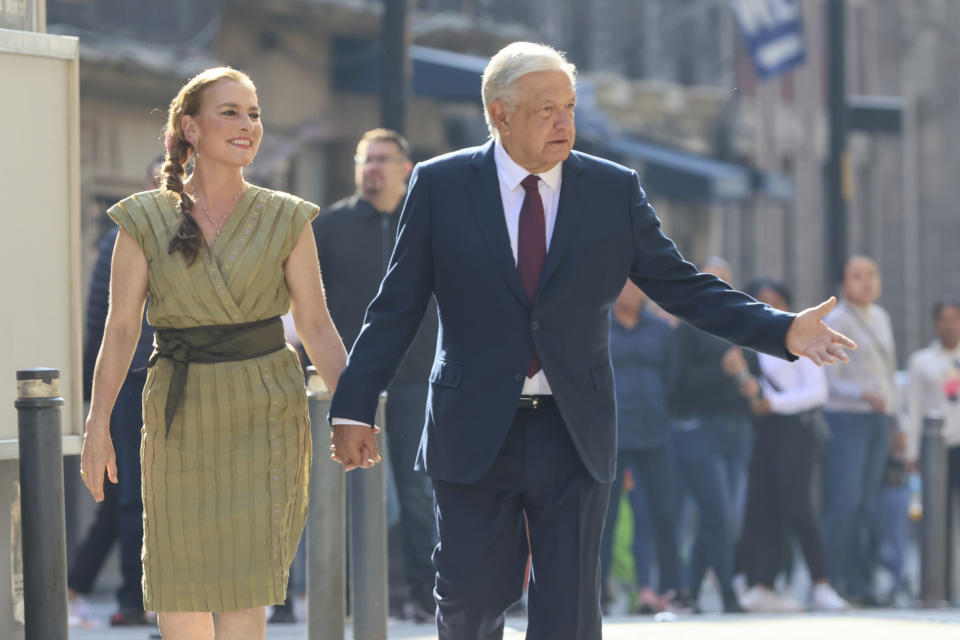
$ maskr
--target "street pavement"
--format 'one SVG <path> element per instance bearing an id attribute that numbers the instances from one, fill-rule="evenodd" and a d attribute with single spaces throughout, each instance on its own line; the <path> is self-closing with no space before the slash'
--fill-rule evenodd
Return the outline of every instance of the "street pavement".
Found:
<path id="1" fill-rule="evenodd" d="M 651 616 L 620 615 L 607 618 L 604 625 L 604 640 L 685 640 L 689 639 L 730 640 L 861 640 L 909 640 L 912 636 L 927 640 L 960 639 L 960 609 L 932 610 L 872 609 L 836 614 L 763 615 L 755 614 L 724 615 L 720 614 L 678 616 L 675 620 L 657 621 Z M 105 625 L 114 605 L 109 599 L 97 599 L 89 603 L 101 627 L 91 629 L 71 628 L 69 640 L 148 640 L 155 631 L 147 627 L 113 628 Z M 388 639 L 419 640 L 437 640 L 434 625 L 391 620 L 388 631 Z M 266 640 L 308 640 L 306 624 L 268 625 Z M 504 640 L 523 640 L 525 623 L 522 618 L 510 618 Z M 345 639 L 352 639 L 352 632 L 348 629 Z"/>

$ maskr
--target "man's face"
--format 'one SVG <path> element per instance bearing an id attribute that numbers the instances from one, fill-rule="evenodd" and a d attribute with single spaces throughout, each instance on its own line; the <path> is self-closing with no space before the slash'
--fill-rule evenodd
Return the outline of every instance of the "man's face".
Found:
<path id="1" fill-rule="evenodd" d="M 497 124 L 502 145 L 514 161 L 532 173 L 543 173 L 567 158 L 573 146 L 575 138 L 574 110 L 576 102 L 576 94 L 568 76 L 563 71 L 538 71 L 524 75 L 516 81 L 515 88 L 520 98 L 512 107 L 495 100 L 494 120 Z"/>
<path id="2" fill-rule="evenodd" d="M 870 304 L 880 297 L 881 289 L 881 280 L 875 262 L 867 257 L 855 257 L 850 259 L 845 267 L 843 289 L 844 295 L 851 303 L 861 306 Z"/>
<path id="3" fill-rule="evenodd" d="M 954 349 L 960 342 L 960 308 L 952 306 L 944 306 L 940 311 L 935 324 L 935 328 L 940 341 L 943 346 L 948 349 Z"/>
<path id="4" fill-rule="evenodd" d="M 396 144 L 387 140 L 373 140 L 360 144 L 357 151 L 355 174 L 355 181 L 358 189 L 362 196 L 367 199 L 373 198 L 383 193 L 391 193 L 402 192 L 412 168 L 410 161 L 406 158 Z"/>

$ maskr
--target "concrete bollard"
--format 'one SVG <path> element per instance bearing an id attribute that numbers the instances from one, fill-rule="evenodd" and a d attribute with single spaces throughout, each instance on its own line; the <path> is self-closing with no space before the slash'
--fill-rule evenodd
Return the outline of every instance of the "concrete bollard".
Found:
<path id="1" fill-rule="evenodd" d="M 388 598 L 386 496 L 386 484 L 385 465 L 381 463 L 370 469 L 359 469 L 348 474 L 349 507 L 351 541 L 350 552 L 352 572 L 351 599 L 353 614 L 353 640 L 385 640 L 387 636 Z M 387 394 L 382 393 L 379 400 L 376 422 L 385 432 L 387 426 L 385 413 Z M 385 438 L 381 437 L 379 442 L 381 457 L 386 457 Z"/>
<path id="2" fill-rule="evenodd" d="M 921 470 L 923 507 L 921 526 L 921 568 L 920 601 L 922 606 L 932 608 L 945 606 L 948 569 L 945 562 L 947 555 L 947 455 L 943 431 L 943 415 L 929 413 L 924 420 L 921 447 Z"/>
<path id="3" fill-rule="evenodd" d="M 61 418 L 60 372 L 55 369 L 37 368 L 17 371 L 18 396 L 15 405 L 18 412 L 19 466 L 21 490 L 21 518 L 23 549 L 25 640 L 68 640 L 67 607 L 67 577 Z"/>
<path id="4" fill-rule="evenodd" d="M 330 460 L 330 430 L 327 419 L 332 396 L 313 366 L 308 371 L 308 398 L 313 446 L 307 524 L 307 640 L 325 640 L 345 638 L 346 595 L 346 518 L 345 475 L 340 464 Z"/>

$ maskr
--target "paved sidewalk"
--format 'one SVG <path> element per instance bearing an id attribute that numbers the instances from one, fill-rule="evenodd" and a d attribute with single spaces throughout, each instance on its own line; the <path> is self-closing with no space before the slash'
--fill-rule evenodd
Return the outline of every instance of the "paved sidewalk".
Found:
<path id="1" fill-rule="evenodd" d="M 604 626 L 604 640 L 685 640 L 702 638 L 706 640 L 855 640 L 902 640 L 914 637 L 926 640 L 953 640 L 960 637 L 960 609 L 940 610 L 905 610 L 884 609 L 855 611 L 842 614 L 759 615 L 755 614 L 727 615 L 716 614 L 682 616 L 673 621 L 655 622 L 652 617 L 623 615 L 608 618 Z M 69 640 L 148 640 L 156 631 L 146 627 L 126 628 L 110 628 L 105 624 L 113 608 L 110 600 L 95 600 L 89 603 L 95 615 L 104 626 L 93 629 L 71 628 Z M 388 632 L 389 639 L 418 640 L 437 640 L 434 625 L 391 621 Z M 307 640 L 306 624 L 268 625 L 267 640 Z M 523 640 L 525 620 L 517 618 L 508 620 L 508 628 L 503 640 Z M 346 640 L 352 640 L 352 633 L 348 630 Z"/>

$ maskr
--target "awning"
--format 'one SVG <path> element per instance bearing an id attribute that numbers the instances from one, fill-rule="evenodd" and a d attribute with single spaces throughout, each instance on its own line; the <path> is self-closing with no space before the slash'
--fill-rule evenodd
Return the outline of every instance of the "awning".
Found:
<path id="1" fill-rule="evenodd" d="M 747 199 L 756 191 L 762 191 L 775 198 L 788 201 L 793 197 L 793 182 L 781 174 L 765 172 L 613 133 L 607 116 L 596 107 L 589 79 L 578 81 L 577 148 L 605 157 L 611 156 L 639 169 L 643 184 L 658 196 L 681 200 L 710 201 L 733 201 Z M 415 95 L 432 97 L 442 100 L 479 103 L 481 99 L 481 77 L 488 58 L 420 46 L 411 46 L 408 51 L 413 67 L 413 91 Z M 333 43 L 333 86 L 335 90 L 370 94 L 379 92 L 381 72 L 381 50 L 379 42 L 336 39 Z"/>
<path id="2" fill-rule="evenodd" d="M 413 67 L 412 87 L 414 95 L 432 97 L 444 100 L 480 103 L 481 97 L 481 75 L 487 63 L 486 58 L 414 45 L 407 48 Z M 350 39 L 333 39 L 333 89 L 339 91 L 368 94 L 376 94 L 380 91 L 382 70 L 382 49 L 379 41 L 361 42 Z"/>
<path id="3" fill-rule="evenodd" d="M 606 150 L 641 163 L 640 174 L 644 185 L 661 197 L 683 200 L 705 200 L 728 201 L 748 198 L 752 192 L 751 171 L 745 167 L 674 149 L 664 146 L 623 137 L 616 137 L 604 142 Z"/>

